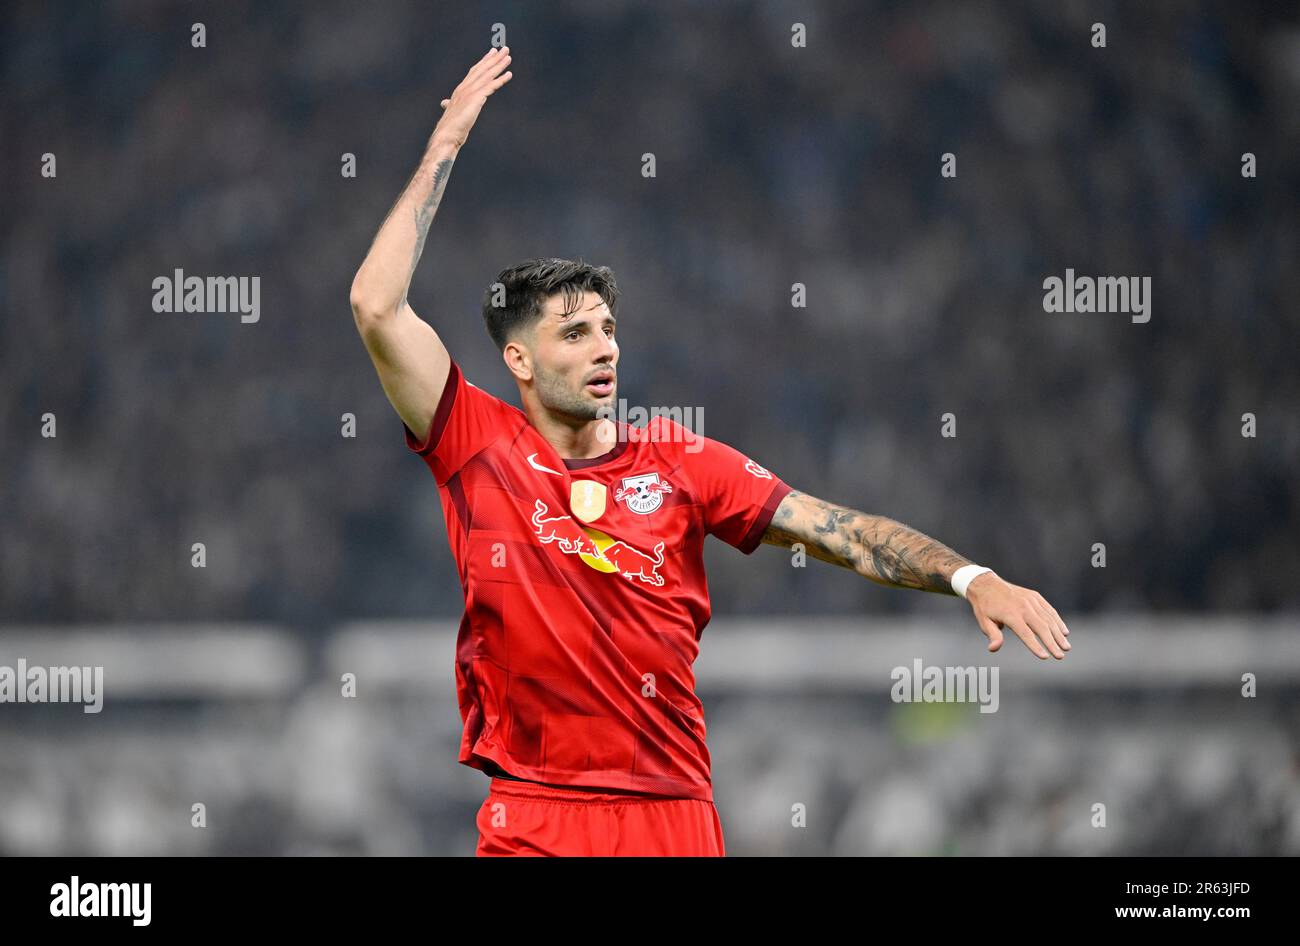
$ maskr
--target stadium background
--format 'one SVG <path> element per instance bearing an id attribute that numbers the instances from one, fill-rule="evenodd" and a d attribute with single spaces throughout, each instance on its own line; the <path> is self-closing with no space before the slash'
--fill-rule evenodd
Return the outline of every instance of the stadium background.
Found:
<path id="1" fill-rule="evenodd" d="M 707 557 L 714 612 L 698 667 L 728 853 L 1300 853 L 1297 417 L 1300 23 L 1271 4 L 591 3 L 544 4 L 6 4 L 0 31 L 0 235 L 0 660 L 105 665 L 106 711 L 0 703 L 0 853 L 470 853 L 485 779 L 457 764 L 451 642 L 461 598 L 431 476 L 408 451 L 349 317 L 347 288 L 376 228 L 413 168 L 445 96 L 505 23 L 516 79 L 490 102 L 455 168 L 410 295 L 476 384 L 516 400 L 478 314 L 480 294 L 501 267 L 530 256 L 579 256 L 614 267 L 622 285 L 620 395 L 633 404 L 703 406 L 703 432 L 749 453 L 800 490 L 908 523 L 1050 599 L 1072 627 L 1075 649 L 1062 665 L 1041 665 L 1014 642 L 992 659 L 961 601 L 878 586 L 765 547 L 750 559 L 714 542 Z M 889 670 L 920 656 L 929 664 L 1000 664 L 1000 710 L 891 704 Z M 151 281 L 173 272 L 260 275 L 262 317 L 153 313 Z M 1042 279 L 1076 273 L 1152 276 L 1153 318 L 1043 312 Z M 359 673 L 359 700 L 337 696 L 343 671 Z M 208 805 L 209 828 L 189 827 L 192 802 Z M 1259 698 L 1240 697 L 1243 672 L 1259 674 Z M 189 567 L 193 541 L 207 543 L 207 569 Z M 808 285 L 808 308 L 790 307 L 791 283 Z M 957 414 L 958 438 L 939 437 L 942 413 Z M 790 47 L 793 22 L 807 24 L 808 49 Z M 58 415 L 58 438 L 39 436 L 44 412 Z M 356 414 L 358 437 L 339 437 L 342 413 Z M 190 47 L 191 23 L 206 24 L 207 48 Z M 1258 178 L 1240 176 L 1244 151 L 1258 156 Z M 58 178 L 39 176 L 43 153 L 57 155 Z M 957 155 L 957 178 L 939 176 L 942 153 Z M 1094 803 L 1107 804 L 1108 828 L 1090 827 Z M 808 828 L 790 827 L 793 804 L 808 806 Z M 1257 415 L 1259 436 L 1241 437 L 1242 413 Z M 357 178 L 340 176 L 343 153 L 356 154 Z M 1107 544 L 1107 568 L 1090 566 L 1095 542 Z M 641 177 L 643 153 L 656 154 L 657 177 Z M 1096 21 L 1107 25 L 1107 48 L 1090 45 Z"/>

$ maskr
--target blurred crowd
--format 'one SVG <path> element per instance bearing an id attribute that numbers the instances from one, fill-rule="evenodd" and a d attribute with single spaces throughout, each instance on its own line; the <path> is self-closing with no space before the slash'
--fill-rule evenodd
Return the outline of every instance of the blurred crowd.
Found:
<path id="1" fill-rule="evenodd" d="M 614 267 L 622 286 L 620 395 L 633 404 L 703 407 L 703 433 L 744 450 L 801 491 L 908 523 L 1047 596 L 1063 612 L 1112 608 L 1266 610 L 1300 606 L 1297 487 L 1299 351 L 1300 33 L 1294 12 L 1267 3 L 1142 5 L 909 3 L 529 4 L 8 4 L 0 17 L 0 149 L 9 175 L 0 195 L 0 621 L 273 618 L 307 629 L 347 615 L 455 616 L 462 604 L 431 475 L 408 450 L 351 321 L 347 289 L 375 231 L 415 165 L 444 98 L 504 22 L 516 78 L 490 102 L 455 167 L 409 297 L 478 386 L 518 401 L 479 315 L 480 295 L 501 268 L 531 256 L 580 257 Z M 708 553 L 715 612 L 897 612 L 926 606 L 923 594 L 886 591 L 823 564 L 798 570 L 771 548 L 746 560 L 719 545 Z M 179 267 L 191 274 L 261 276 L 261 321 L 245 326 L 236 315 L 154 313 L 151 280 Z M 1065 273 L 1152 277 L 1152 317 L 1043 312 L 1042 280 Z M 1257 177 L 1242 178 L 1242 153 L 1256 154 Z M 1256 415 L 1258 436 L 1241 437 L 1243 413 Z M 792 284 L 806 285 L 807 307 L 791 306 Z M 791 46 L 794 22 L 805 23 L 807 47 Z M 196 542 L 206 546 L 207 568 L 190 567 Z M 56 155 L 57 177 L 40 176 L 44 154 Z M 40 436 L 45 413 L 56 416 L 57 438 Z M 940 176 L 943 154 L 955 155 L 957 176 Z M 956 416 L 956 438 L 940 436 L 944 414 Z M 356 416 L 357 437 L 341 437 L 344 414 Z M 1105 21 L 1106 47 L 1093 46 L 1094 21 Z M 1107 568 L 1093 568 L 1096 542 L 1106 545 Z M 201 19 L 207 46 L 190 44 Z"/>

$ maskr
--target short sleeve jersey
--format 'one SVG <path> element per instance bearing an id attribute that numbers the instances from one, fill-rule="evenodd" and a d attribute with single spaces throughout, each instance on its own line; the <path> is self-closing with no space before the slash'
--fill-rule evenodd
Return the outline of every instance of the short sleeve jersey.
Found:
<path id="1" fill-rule="evenodd" d="M 590 459 L 562 459 L 521 410 L 469 383 L 454 360 L 432 424 L 423 442 L 405 428 L 406 441 L 434 473 L 465 600 L 456 653 L 456 684 L 463 725 L 459 762 L 488 772 L 548 783 L 712 800 L 712 789 L 703 710 L 692 669 L 711 612 L 703 561 L 703 539 L 711 534 L 746 554 L 752 553 L 790 487 L 767 469 L 733 448 L 659 415 L 642 428 L 617 423 L 618 436 L 606 454 Z"/>

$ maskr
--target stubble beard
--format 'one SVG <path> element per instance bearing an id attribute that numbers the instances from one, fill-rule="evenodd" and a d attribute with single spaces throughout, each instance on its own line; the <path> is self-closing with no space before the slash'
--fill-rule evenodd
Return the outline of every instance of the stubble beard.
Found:
<path id="1" fill-rule="evenodd" d="M 544 407 L 549 411 L 584 422 L 595 420 L 602 416 L 600 410 L 615 401 L 616 387 L 612 389 L 609 396 L 598 401 L 586 394 L 585 388 L 576 392 L 568 387 L 563 375 L 551 373 L 537 366 L 535 370 L 537 383 L 536 388 L 538 397 Z"/>

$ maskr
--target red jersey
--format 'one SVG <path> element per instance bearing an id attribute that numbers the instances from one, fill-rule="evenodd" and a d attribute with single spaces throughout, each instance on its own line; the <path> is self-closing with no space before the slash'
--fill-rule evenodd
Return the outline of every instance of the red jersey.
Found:
<path id="1" fill-rule="evenodd" d="M 703 562 L 703 539 L 711 533 L 748 555 L 755 549 L 789 485 L 726 444 L 698 435 L 660 415 L 642 429 L 619 423 L 619 438 L 603 456 L 564 460 L 519 409 L 468 383 L 454 360 L 425 442 L 404 427 L 408 446 L 423 458 L 435 476 L 466 603 L 457 641 L 456 680 L 463 731 L 458 761 L 472 767 L 538 782 L 713 800 L 703 707 L 696 694 L 692 667 L 711 611 Z"/>

